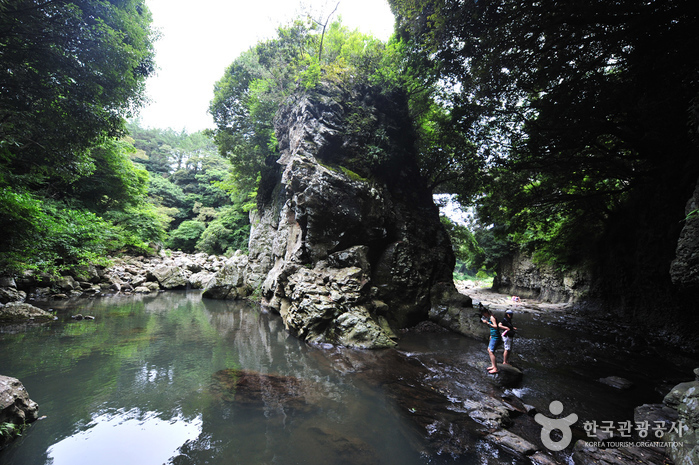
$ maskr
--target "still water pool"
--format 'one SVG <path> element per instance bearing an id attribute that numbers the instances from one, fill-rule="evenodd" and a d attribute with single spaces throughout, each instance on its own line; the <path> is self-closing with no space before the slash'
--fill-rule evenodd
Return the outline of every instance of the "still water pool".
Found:
<path id="1" fill-rule="evenodd" d="M 477 427 L 466 432 L 468 453 L 456 457 L 434 454 L 410 415 L 417 410 L 400 396 L 420 388 L 422 392 L 467 390 L 475 387 L 498 398 L 501 392 L 489 387 L 485 343 L 449 333 L 410 333 L 403 336 L 397 351 L 358 351 L 312 347 L 287 334 L 279 317 L 262 312 L 256 304 L 202 299 L 200 293 L 181 291 L 149 296 L 119 296 L 52 303 L 58 319 L 50 324 L 0 328 L 0 374 L 20 379 L 39 406 L 41 419 L 30 426 L 19 439 L 0 452 L 1 465 L 162 464 L 430 464 L 521 463 L 516 458 L 499 455 L 483 439 Z M 516 343 L 516 364 L 526 372 L 523 384 L 510 392 L 542 411 L 556 398 L 583 419 L 618 420 L 633 418 L 633 406 L 662 400 L 662 390 L 692 374 L 694 359 L 669 360 L 648 346 L 631 349 L 614 334 L 605 339 L 565 316 L 520 315 L 516 323 L 523 329 Z M 599 377 L 621 375 L 637 383 L 632 391 L 620 392 L 598 382 Z M 511 427 L 518 433 L 536 439 L 539 431 L 525 415 Z M 442 409 L 454 418 L 461 416 L 458 398 Z M 75 320 L 70 317 L 78 313 L 95 316 L 95 320 Z M 433 401 L 429 396 L 419 399 L 421 407 Z"/>
<path id="2" fill-rule="evenodd" d="M 262 313 L 253 304 L 202 300 L 199 293 L 170 292 L 154 296 L 103 298 L 56 306 L 58 320 L 51 324 L 16 329 L 6 328 L 0 334 L 0 373 L 20 379 L 45 418 L 33 424 L 20 439 L 0 453 L 0 463 L 21 465 L 42 464 L 178 464 L 425 463 L 405 433 L 399 417 L 382 393 L 332 368 L 316 350 L 287 335 L 279 318 Z M 287 404 L 274 389 L 261 392 L 261 404 L 235 402 L 235 392 L 227 391 L 226 376 L 240 371 L 252 376 L 270 374 L 294 386 L 302 405 Z M 96 316 L 94 321 L 70 319 L 76 313 Z"/>

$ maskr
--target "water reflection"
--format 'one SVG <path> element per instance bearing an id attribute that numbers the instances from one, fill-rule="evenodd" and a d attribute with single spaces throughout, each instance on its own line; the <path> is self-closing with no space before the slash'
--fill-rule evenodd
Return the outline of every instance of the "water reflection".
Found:
<path id="1" fill-rule="evenodd" d="M 460 464 L 514 462 L 518 461 L 482 439 L 489 428 L 470 411 L 475 400 L 485 408 L 504 394 L 492 384 L 485 370 L 488 363 L 485 343 L 445 332 L 405 333 L 397 350 L 371 351 L 311 347 L 288 335 L 281 320 L 248 303 L 202 300 L 199 292 L 168 292 L 160 295 L 86 299 L 56 304 L 58 321 L 39 326 L 18 326 L 0 329 L 0 373 L 20 379 L 47 418 L 34 424 L 22 437 L 0 453 L 1 465 L 107 463 L 107 459 L 135 465 L 256 464 Z M 658 379 L 668 384 L 685 380 L 693 365 L 671 365 L 664 359 L 610 344 L 567 321 L 561 324 L 521 314 L 518 321 L 524 335 L 516 341 L 514 362 L 525 370 L 524 383 L 509 392 L 543 412 L 554 398 L 585 420 L 618 420 L 632 418 L 635 405 L 662 400 Z M 636 381 L 636 389 L 620 393 L 596 381 L 613 373 Z M 511 429 L 535 441 L 541 428 L 522 414 Z M 77 313 L 96 316 L 94 321 L 76 321 L 69 317 Z"/>
<path id="2" fill-rule="evenodd" d="M 306 345 L 289 336 L 279 318 L 262 313 L 258 307 L 245 303 L 202 300 L 198 292 L 170 292 L 159 295 L 107 298 L 72 301 L 54 305 L 59 319 L 49 325 L 24 327 L 0 334 L 0 373 L 21 379 L 47 419 L 35 423 L 21 439 L 0 453 L 0 464 L 106 463 L 100 456 L 135 465 L 163 464 L 338 463 L 425 463 L 407 436 L 403 420 L 381 390 L 351 376 L 357 369 L 337 370 L 323 351 Z M 229 382 L 241 374 L 261 381 L 243 396 L 240 385 Z M 94 321 L 76 321 L 69 317 L 77 313 L 96 316 Z"/>
<path id="3" fill-rule="evenodd" d="M 47 452 L 49 462 L 53 465 L 75 465 L 86 464 L 117 465 L 142 463 L 155 464 L 165 463 L 174 456 L 179 447 L 188 440 L 198 437 L 201 431 L 202 421 L 200 416 L 190 421 L 180 414 L 168 420 L 161 419 L 156 412 L 140 412 L 137 408 L 129 411 L 120 411 L 98 415 L 81 431 L 50 446 Z"/>

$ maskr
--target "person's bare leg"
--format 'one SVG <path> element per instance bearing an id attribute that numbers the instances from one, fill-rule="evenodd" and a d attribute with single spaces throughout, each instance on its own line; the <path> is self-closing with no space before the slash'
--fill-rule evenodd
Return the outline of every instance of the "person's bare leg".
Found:
<path id="1" fill-rule="evenodd" d="M 498 370 L 497 365 L 495 353 L 493 351 L 489 350 L 489 355 L 491 362 L 491 367 L 487 368 L 490 373 L 497 373 Z"/>

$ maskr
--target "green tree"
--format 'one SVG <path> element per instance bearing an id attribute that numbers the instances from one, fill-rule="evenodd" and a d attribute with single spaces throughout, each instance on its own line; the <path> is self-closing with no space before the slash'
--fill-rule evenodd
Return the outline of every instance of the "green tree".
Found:
<path id="1" fill-rule="evenodd" d="M 191 253 L 195 251 L 195 247 L 197 243 L 206 229 L 206 224 L 200 221 L 194 220 L 186 220 L 179 225 L 178 228 L 171 232 L 167 244 L 168 247 L 185 252 Z"/>
<path id="2" fill-rule="evenodd" d="M 239 56 L 226 71 L 223 77 L 215 86 L 214 95 L 209 111 L 213 116 L 216 127 L 214 139 L 222 155 L 228 158 L 233 165 L 237 182 L 248 191 L 256 190 L 258 177 L 268 158 L 274 157 L 276 146 L 272 121 L 281 101 L 294 90 L 303 58 L 309 55 L 313 49 L 312 29 L 298 21 L 288 27 L 278 29 L 278 38 L 258 44 Z"/>
<path id="3" fill-rule="evenodd" d="M 412 49 L 437 63 L 454 126 L 476 146 L 484 171 L 478 182 L 485 190 L 475 199 L 482 205 L 481 216 L 486 223 L 505 224 L 517 239 L 547 249 L 543 256 L 580 260 L 581 244 L 591 248 L 593 240 L 611 229 L 610 223 L 623 216 L 630 226 L 624 234 L 628 243 L 642 243 L 641 231 L 672 229 L 681 216 L 682 207 L 699 175 L 699 154 L 688 129 L 690 104 L 699 96 L 699 81 L 695 78 L 699 65 L 699 11 L 691 0 L 663 1 L 624 0 L 613 2 L 590 0 L 579 2 L 500 0 L 487 2 L 446 0 L 390 0 L 401 36 L 415 44 Z M 659 247 L 657 252 L 667 259 L 668 248 Z"/>
<path id="4" fill-rule="evenodd" d="M 81 178 L 65 187 L 70 196 L 79 200 L 92 211 L 98 213 L 103 213 L 109 210 L 116 210 L 142 203 L 145 199 L 149 177 L 148 172 L 132 162 L 130 157 L 135 151 L 132 145 L 125 141 L 109 140 L 103 144 L 90 150 L 90 156 L 95 166 L 94 171 L 88 176 Z"/>
<path id="5" fill-rule="evenodd" d="M 372 36 L 349 30 L 337 20 L 323 29 L 322 40 L 317 26 L 298 21 L 286 27 L 280 27 L 276 38 L 258 44 L 242 54 L 232 63 L 216 86 L 210 109 L 217 127 L 214 132 L 214 139 L 222 154 L 231 161 L 238 186 L 249 193 L 257 189 L 261 172 L 274 168 L 277 155 L 277 141 L 274 134 L 273 119 L 281 104 L 294 92 L 313 89 L 321 80 L 346 87 L 383 83 L 387 94 L 396 89 L 399 74 L 380 71 L 390 62 L 386 45 Z M 355 121 L 357 129 L 368 132 L 367 120 L 361 118 L 361 107 L 349 118 Z M 389 78 L 397 79 L 395 83 L 389 82 Z"/>
<path id="6" fill-rule="evenodd" d="M 129 115 L 143 103 L 145 80 L 154 70 L 152 42 L 156 36 L 150 26 L 151 16 L 143 0 L 79 0 L 71 1 L 10 0 L 3 3 L 0 13 L 0 89 L 0 184 L 39 183 L 48 176 L 55 176 L 69 182 L 94 171 L 94 162 L 90 156 L 90 150 L 108 138 L 123 135 L 124 116 Z"/>

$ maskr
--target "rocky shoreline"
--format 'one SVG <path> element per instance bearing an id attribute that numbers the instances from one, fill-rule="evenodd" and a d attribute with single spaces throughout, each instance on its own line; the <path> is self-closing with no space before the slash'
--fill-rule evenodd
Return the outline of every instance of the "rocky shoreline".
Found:
<path id="1" fill-rule="evenodd" d="M 217 284 L 217 272 L 230 273 L 246 256 L 237 254 L 230 258 L 210 256 L 203 254 L 191 255 L 178 252 L 163 252 L 157 257 L 120 257 L 108 268 L 95 267 L 81 277 L 67 276 L 52 280 L 42 277 L 38 279 L 26 276 L 3 280 L 2 296 L 5 300 L 9 294 L 28 301 L 45 298 L 95 297 L 104 295 L 150 293 L 173 289 L 205 289 L 208 283 Z M 486 395 L 477 388 L 472 392 L 463 392 L 458 375 L 454 380 L 444 379 L 423 392 L 414 388 L 404 390 L 396 379 L 388 379 L 385 384 L 394 388 L 391 392 L 408 416 L 417 418 L 418 429 L 436 441 L 438 453 L 464 454 L 463 446 L 453 434 L 454 425 L 466 427 L 459 415 L 454 416 L 449 408 L 435 417 L 427 415 L 422 426 L 418 412 L 430 405 L 443 403 L 448 406 L 441 397 L 463 398 L 463 407 L 467 417 L 483 426 L 487 441 L 499 448 L 533 463 L 558 463 L 560 458 L 537 446 L 536 438 L 521 434 L 507 426 L 518 415 L 525 422 L 531 423 L 535 411 L 523 405 L 517 405 L 518 399 Z M 669 463 L 668 454 L 678 464 L 691 463 L 697 453 L 695 432 L 699 425 L 695 418 L 695 390 L 699 393 L 699 380 L 674 388 L 665 401 L 665 405 L 643 405 L 636 410 L 635 421 L 663 422 L 667 425 L 681 418 L 686 427 L 680 440 L 668 435 L 678 447 L 667 451 L 653 447 L 611 447 L 615 438 L 599 437 L 597 442 L 579 441 L 574 445 L 572 458 L 575 463 Z M 552 311 L 565 313 L 570 309 L 568 304 L 548 304 L 526 299 L 514 304 L 508 296 L 457 282 L 459 290 L 474 300 L 499 311 L 515 307 L 521 312 L 543 313 Z M 522 376 L 521 371 L 508 379 L 492 378 L 491 383 L 502 389 L 519 384 Z M 33 308 L 26 301 L 3 302 L 0 312 L 16 311 L 20 307 Z M 25 424 L 36 418 L 36 405 L 27 399 L 24 404 L 31 405 L 20 424 Z M 445 331 L 432 322 L 426 322 L 409 331 Z M 42 318 L 53 319 L 53 315 L 36 313 L 31 318 L 38 321 Z M 473 312 L 473 308 L 463 308 L 461 316 Z M 410 366 L 409 360 L 395 366 Z M 431 320 L 438 324 L 443 316 Z M 7 401 L 10 407 L 15 408 L 16 403 Z M 238 290 L 235 297 L 245 295 Z M 443 425 L 433 431 L 434 424 Z M 399 358 L 405 355 L 396 353 Z"/>
<path id="2" fill-rule="evenodd" d="M 224 268 L 227 258 L 223 256 L 208 255 L 203 253 L 193 254 L 165 250 L 153 257 L 137 256 L 123 256 L 111 259 L 112 265 L 108 267 L 91 265 L 71 274 L 56 277 L 45 274 L 27 272 L 12 276 L 6 275 L 0 278 L 0 320 L 9 320 L 35 317 L 39 315 L 21 314 L 9 310 L 21 307 L 17 304 L 42 299 L 63 299 L 84 296 L 92 297 L 101 295 L 128 294 L 147 294 L 176 289 L 203 289 L 216 273 Z"/>

